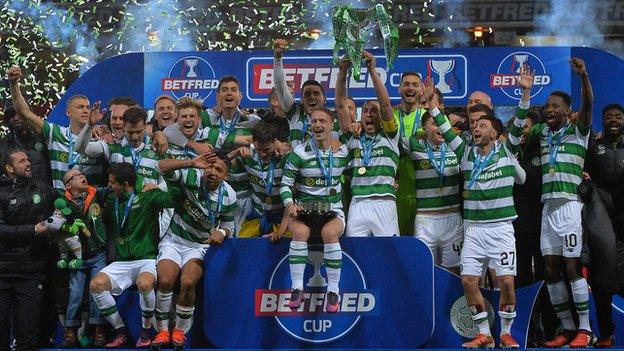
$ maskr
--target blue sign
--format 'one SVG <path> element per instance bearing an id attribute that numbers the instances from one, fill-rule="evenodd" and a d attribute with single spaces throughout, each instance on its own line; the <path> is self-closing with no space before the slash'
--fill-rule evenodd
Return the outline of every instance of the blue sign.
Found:
<path id="1" fill-rule="evenodd" d="M 420 240 L 413 238 L 342 238 L 343 259 L 340 286 L 341 301 L 339 312 L 331 314 L 325 311 L 326 278 L 321 248 L 310 247 L 304 280 L 306 299 L 298 311 L 292 311 L 287 307 L 290 296 L 290 280 L 287 254 L 289 241 L 274 245 L 264 238 L 228 240 L 224 246 L 207 252 L 205 259 L 206 276 L 204 282 L 204 328 L 207 338 L 219 348 L 308 348 L 312 347 L 335 348 L 416 348 L 424 345 L 433 333 L 434 320 L 433 266 L 431 252 Z"/>
<path id="2" fill-rule="evenodd" d="M 400 49 L 393 70 L 385 71 L 386 63 L 381 50 L 371 50 L 378 59 L 377 71 L 384 82 L 394 104 L 399 101 L 398 85 L 403 71 L 415 71 L 423 77 L 431 77 L 444 96 L 445 103 L 450 106 L 464 106 L 471 92 L 478 90 L 489 93 L 495 106 L 515 106 L 521 94 L 514 82 L 520 65 L 526 64 L 536 71 L 532 105 L 543 105 L 551 91 L 559 90 L 570 93 L 573 99 L 573 109 L 579 109 L 581 100 L 580 79 L 570 70 L 569 61 L 570 57 L 579 57 L 585 60 L 594 91 L 594 129 L 601 130 L 601 108 L 611 102 L 622 102 L 619 86 L 611 77 L 624 76 L 624 62 L 610 53 L 590 48 L 572 47 L 529 47 L 517 48 L 490 47 L 482 48 L 424 49 Z M 205 106 L 214 106 L 218 79 L 226 75 L 233 75 L 239 79 L 243 96 L 242 106 L 248 108 L 267 108 L 268 95 L 273 84 L 272 51 L 203 52 L 154 52 L 125 54 L 108 59 L 93 67 L 74 82 L 49 116 L 51 121 L 66 124 L 65 108 L 67 99 L 74 94 L 84 94 L 94 101 L 105 101 L 115 96 L 131 96 L 148 109 L 152 109 L 156 97 L 166 93 L 175 98 L 190 96 L 203 100 Z M 301 86 L 305 80 L 315 79 L 325 86 L 329 106 L 333 106 L 338 69 L 331 63 L 332 52 L 327 50 L 287 51 L 283 58 L 286 77 L 295 83 L 295 96 L 299 98 Z M 360 104 L 375 97 L 370 74 L 364 66 L 360 81 L 349 80 L 349 94 Z"/>

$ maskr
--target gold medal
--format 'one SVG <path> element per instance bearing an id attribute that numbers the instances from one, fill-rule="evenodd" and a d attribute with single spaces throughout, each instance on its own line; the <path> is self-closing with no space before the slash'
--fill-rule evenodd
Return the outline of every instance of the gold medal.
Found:
<path id="1" fill-rule="evenodd" d="M 463 194 L 463 198 L 466 199 L 467 199 L 469 195 L 469 191 L 468 190 L 464 190 L 462 194 Z"/>
<path id="2" fill-rule="evenodd" d="M 270 204 L 272 203 L 272 199 L 271 196 L 267 196 L 265 199 L 265 203 Z"/>
<path id="3" fill-rule="evenodd" d="M 550 167 L 548 172 L 549 176 L 553 177 L 554 175 L 555 177 L 556 172 L 554 168 Z"/>
<path id="4" fill-rule="evenodd" d="M 117 237 L 117 243 L 120 245 L 124 245 L 125 241 L 123 238 L 119 237 L 118 239 Z"/>
<path id="5" fill-rule="evenodd" d="M 359 167 L 357 171 L 359 175 L 364 175 L 366 172 L 366 168 L 364 167 Z"/>
<path id="6" fill-rule="evenodd" d="M 337 194 L 337 193 L 336 189 L 332 188 L 331 190 L 330 188 L 329 194 L 333 196 Z"/>

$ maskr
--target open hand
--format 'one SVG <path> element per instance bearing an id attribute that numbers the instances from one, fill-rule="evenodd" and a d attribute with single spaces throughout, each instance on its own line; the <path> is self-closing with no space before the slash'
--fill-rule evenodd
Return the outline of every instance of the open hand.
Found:
<path id="1" fill-rule="evenodd" d="M 103 118 L 105 113 L 106 113 L 106 109 L 100 110 L 101 105 L 101 101 L 97 101 L 92 107 L 90 112 L 89 119 L 89 125 L 93 126 L 99 123 Z"/>
<path id="2" fill-rule="evenodd" d="M 530 91 L 533 85 L 535 76 L 535 71 L 530 69 L 531 68 L 526 65 L 522 65 L 520 68 L 520 75 L 516 82 L 518 86 L 525 90 L 529 90 Z"/>

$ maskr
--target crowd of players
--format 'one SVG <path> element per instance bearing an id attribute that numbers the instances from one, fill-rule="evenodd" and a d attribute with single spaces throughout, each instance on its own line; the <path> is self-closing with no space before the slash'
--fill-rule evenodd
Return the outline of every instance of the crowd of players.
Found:
<path id="1" fill-rule="evenodd" d="M 571 98 L 566 92 L 552 92 L 540 113 L 529 105 L 535 73 L 523 66 L 515 82 L 523 92 L 517 111 L 506 126 L 495 116 L 489 95 L 473 91 L 464 112 L 446 110 L 442 93 L 416 72 L 402 72 L 399 89 L 401 103 L 393 107 L 381 77 L 371 74 L 376 99 L 364 103 L 358 120 L 355 100 L 348 97 L 349 60 L 340 61 L 334 112 L 327 108 L 324 87 L 313 79 L 302 83 L 300 103 L 294 98 L 294 85 L 286 80 L 281 60 L 288 43 L 277 38 L 274 44 L 274 86 L 269 96 L 270 109 L 255 113 L 242 108 L 240 84 L 233 75 L 220 78 L 214 108 L 205 108 L 201 101 L 164 95 L 155 100 L 153 118 L 130 98 L 112 98 L 106 109 L 81 94 L 67 99 L 68 127 L 52 123 L 32 113 L 20 90 L 21 69 L 15 66 L 7 71 L 12 97 L 5 107 L 4 120 L 8 130 L 1 142 L 4 177 L 0 182 L 0 344 L 7 348 L 14 334 L 17 349 L 34 349 L 50 332 L 43 327 L 38 336 L 37 326 L 55 325 L 40 309 L 53 295 L 65 332 L 63 346 L 121 347 L 131 342 L 114 297 L 135 284 L 139 294 L 143 328 L 135 347 L 183 346 L 192 323 L 195 306 L 195 288 L 203 273 L 203 257 L 209 246 L 217 247 L 229 237 L 266 237 L 273 242 L 290 236 L 289 260 L 292 289 L 289 307 L 297 311 L 305 298 L 303 280 L 310 236 L 321 236 L 328 284 L 325 305 L 327 313 L 340 311 L 341 234 L 354 237 L 412 235 L 428 244 L 438 265 L 460 275 L 478 335 L 462 345 L 469 349 L 495 346 L 479 286 L 488 281 L 500 290 L 501 348 L 519 348 L 510 331 L 515 315 L 515 288 L 544 278 L 548 296 L 534 314 L 533 330 L 543 330 L 541 319 L 551 304 L 562 328 L 547 331 L 546 347 L 588 347 L 596 342 L 589 323 L 589 286 L 581 273 L 579 259 L 583 242 L 582 203 L 577 190 L 585 176 L 612 195 L 617 213 L 619 188 L 624 170 L 623 146 L 624 108 L 614 103 L 603 110 L 604 131 L 598 136 L 591 133 L 593 94 L 584 61 L 574 58 L 570 66 L 582 81 L 582 101 L 578 112 L 571 111 Z M 597 346 L 612 346 L 611 292 L 595 291 L 601 338 Z M 367 52 L 362 53 L 369 72 L 375 72 L 376 58 Z M 82 305 L 88 299 L 88 318 L 83 317 Z M 105 319 L 113 329 L 107 340 Z"/>

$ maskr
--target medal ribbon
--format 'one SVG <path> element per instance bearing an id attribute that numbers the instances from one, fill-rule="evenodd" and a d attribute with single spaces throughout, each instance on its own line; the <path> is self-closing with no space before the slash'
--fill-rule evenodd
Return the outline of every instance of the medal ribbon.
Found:
<path id="1" fill-rule="evenodd" d="M 483 171 L 496 151 L 496 147 L 493 147 L 487 156 L 483 157 L 475 150 L 475 158 L 473 162 L 473 168 L 471 171 L 469 183 L 466 189 L 471 189 L 475 183 L 478 177 Z"/>
<path id="2" fill-rule="evenodd" d="M 549 129 L 547 138 L 549 153 L 549 168 L 554 169 L 556 163 L 556 159 L 559 149 L 561 143 L 566 130 L 569 126 L 568 122 L 564 127 L 557 132 L 558 134 L 556 144 L 553 145 L 553 133 Z"/>
<path id="3" fill-rule="evenodd" d="M 436 171 L 441 185 L 443 184 L 444 173 L 446 156 L 446 144 L 442 143 L 440 147 L 440 162 L 441 163 L 437 164 L 434 153 L 428 142 L 426 142 L 426 150 L 430 161 L 433 167 Z"/>
<path id="4" fill-rule="evenodd" d="M 332 177 L 333 165 L 333 151 L 330 145 L 329 150 L 329 163 L 327 168 L 323 163 L 322 155 L 315 142 L 314 139 L 311 139 L 311 145 L 316 154 L 317 160 L 322 173 L 326 181 L 326 187 L 333 187 Z"/>
<path id="5" fill-rule="evenodd" d="M 116 219 L 118 227 L 118 228 L 120 235 L 125 224 L 127 219 L 133 202 L 136 196 L 136 193 L 132 192 L 129 197 L 125 206 L 123 218 L 122 219 L 120 223 L 119 218 L 119 200 L 117 197 L 115 200 L 115 205 L 114 203 Z"/>
<path id="6" fill-rule="evenodd" d="M 221 183 L 218 189 L 217 204 L 216 208 L 213 212 L 211 204 L 212 205 L 209 192 L 204 188 L 204 193 L 206 208 L 208 212 L 210 222 L 213 227 L 216 227 L 216 220 L 217 216 L 221 209 L 223 201 L 224 191 L 225 191 L 223 182 Z"/>

